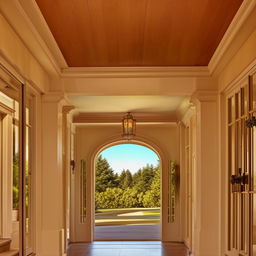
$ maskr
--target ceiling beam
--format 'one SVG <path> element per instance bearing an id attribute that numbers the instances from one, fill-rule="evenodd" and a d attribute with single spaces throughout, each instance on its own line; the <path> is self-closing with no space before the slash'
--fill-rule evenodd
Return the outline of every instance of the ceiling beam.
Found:
<path id="1" fill-rule="evenodd" d="M 196 89 L 196 78 L 192 78 L 186 77 L 182 78 L 176 77 L 160 77 L 156 78 L 152 77 L 148 78 L 104 78 L 106 79 L 98 78 L 62 78 L 62 85 L 66 94 L 73 95 L 85 95 L 89 96 L 98 95 L 106 96 L 107 95 L 131 95 L 169 95 L 184 96 L 191 95 Z"/>

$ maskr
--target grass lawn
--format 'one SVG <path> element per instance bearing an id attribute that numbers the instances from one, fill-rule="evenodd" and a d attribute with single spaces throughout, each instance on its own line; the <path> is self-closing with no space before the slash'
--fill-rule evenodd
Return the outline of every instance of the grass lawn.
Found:
<path id="1" fill-rule="evenodd" d="M 130 225 L 155 224 L 159 224 L 160 222 L 160 208 L 122 208 L 120 209 L 98 209 L 95 214 L 95 225 L 99 226 L 114 225 Z"/>

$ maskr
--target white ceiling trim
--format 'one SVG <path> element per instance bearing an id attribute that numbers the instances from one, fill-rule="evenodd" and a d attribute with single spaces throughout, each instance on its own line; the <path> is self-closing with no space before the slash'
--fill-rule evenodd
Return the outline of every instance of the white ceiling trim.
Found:
<path id="1" fill-rule="evenodd" d="M 40 64 L 49 74 L 55 74 L 60 75 L 60 69 L 45 42 L 37 28 L 32 22 L 30 17 L 24 8 L 25 5 L 21 2 L 17 1 L 3 1 L 0 5 L 0 9 L 3 15 L 18 35 L 22 40 L 33 56 Z M 29 6 L 32 7 L 33 1 L 26 1 L 30 3 Z"/>
<path id="2" fill-rule="evenodd" d="M 103 67 L 95 68 L 91 67 L 85 68 L 73 67 L 67 68 L 62 70 L 61 76 L 64 78 L 69 78 L 73 77 L 80 78 L 104 78 L 135 77 L 208 77 L 210 74 L 207 67 L 202 66 L 198 67 L 107 67 L 101 68 Z"/>
<path id="3" fill-rule="evenodd" d="M 210 74 L 213 74 L 219 65 L 223 60 L 224 55 L 235 38 L 239 31 L 239 30 L 246 21 L 249 16 L 254 9 L 256 5 L 256 1 L 254 0 L 244 0 L 244 1 L 240 7 L 227 30 L 218 46 L 213 55 L 208 65 L 208 67 Z"/>
<path id="4" fill-rule="evenodd" d="M 211 76 L 223 60 L 224 54 L 228 49 L 230 45 L 236 36 L 239 30 L 255 7 L 256 1 L 254 0 L 245 0 L 238 11 L 229 27 L 210 61 L 208 66 L 202 67 L 136 67 L 122 68 L 118 67 L 108 68 L 80 68 L 68 67 L 68 66 L 42 14 L 41 13 L 39 8 L 34 0 L 29 1 L 25 0 L 20 0 L 16 1 L 7 1 L 12 2 L 22 19 L 23 16 L 23 23 L 21 27 L 19 23 L 20 19 L 16 23 L 12 16 L 13 21 L 12 25 L 16 31 L 29 48 L 34 56 L 47 71 L 50 68 L 45 66 L 50 64 L 58 73 L 61 77 L 68 78 L 83 78 L 126 77 L 204 77 Z M 25 23 L 32 34 L 29 38 L 23 36 L 22 29 Z M 48 62 L 39 57 L 37 53 L 38 50 L 41 52 L 43 51 Z M 30 46 L 32 41 L 36 43 L 38 49 Z M 9 21 L 12 17 L 7 17 Z"/>
<path id="5" fill-rule="evenodd" d="M 60 70 L 63 68 L 68 67 L 68 66 L 64 57 L 56 41 L 49 28 L 47 23 L 44 18 L 38 6 L 34 0 L 30 1 L 24 0 L 19 0 L 25 11 L 30 18 L 31 22 L 36 28 L 38 32 L 41 36 L 41 38 L 45 43 L 46 44 L 42 46 L 45 48 L 47 47 L 47 51 L 50 51 L 51 55 L 51 59 L 52 57 Z"/>
<path id="6" fill-rule="evenodd" d="M 21 6 L 29 19 L 29 26 L 33 29 L 31 29 L 34 34 L 35 37 L 39 38 L 39 42 L 42 49 L 45 52 L 52 62 L 52 63 L 58 71 L 60 73 L 61 69 L 67 67 L 69 67 L 68 66 L 65 59 L 60 50 L 58 45 L 49 28 L 38 6 L 34 0 L 30 1 L 24 0 L 19 0 Z"/>

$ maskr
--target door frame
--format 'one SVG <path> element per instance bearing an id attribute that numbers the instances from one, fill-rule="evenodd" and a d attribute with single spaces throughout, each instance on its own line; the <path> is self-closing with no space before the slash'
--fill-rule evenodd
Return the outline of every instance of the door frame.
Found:
<path id="1" fill-rule="evenodd" d="M 94 240 L 94 222 L 95 186 L 95 160 L 98 154 L 105 148 L 115 145 L 127 143 L 127 140 L 123 140 L 119 135 L 111 138 L 107 137 L 103 140 L 90 144 L 90 148 L 89 152 L 85 154 L 83 151 L 83 143 L 82 129 L 76 129 L 75 138 L 75 157 L 76 167 L 71 179 L 71 200 L 75 200 L 71 204 L 71 231 L 70 242 L 90 242 Z M 169 178 L 170 160 L 164 147 L 160 147 L 153 141 L 151 139 L 140 136 L 136 136 L 136 140 L 131 140 L 130 143 L 133 143 L 148 147 L 154 151 L 158 155 L 161 162 L 161 241 L 173 241 L 171 238 L 172 230 L 181 229 L 180 222 L 180 214 L 174 213 L 178 215 L 177 221 L 171 222 L 168 213 L 168 207 L 170 207 L 170 202 L 168 199 L 168 193 L 170 186 Z M 80 209 L 79 204 L 80 199 L 79 195 L 80 189 L 79 175 L 78 174 L 81 169 L 80 160 L 84 160 L 86 164 L 86 219 L 84 223 L 80 223 L 79 214 Z M 176 206 L 175 213 L 178 208 Z M 179 212 L 180 210 L 180 204 L 179 206 Z"/>
<path id="2" fill-rule="evenodd" d="M 11 185 L 12 177 L 12 169 L 10 164 L 9 164 L 12 160 L 12 119 L 11 115 L 13 112 L 13 110 L 6 106 L 1 104 L 0 115 L 0 127 L 1 125 L 0 131 L 1 135 L 0 142 L 0 180 L 1 184 L 0 189 L 1 187 L 0 196 L 0 204 L 5 207 L 1 207 L 0 220 L 0 236 L 4 238 L 6 237 L 10 237 L 12 232 L 12 221 L 10 217 L 12 214 L 12 183 Z M 4 147 L 8 150 L 3 150 Z"/>
<path id="3" fill-rule="evenodd" d="M 19 205 L 19 256 L 25 256 L 33 252 L 31 250 L 35 251 L 37 246 L 37 237 L 35 224 L 36 214 L 35 204 L 37 195 L 36 196 L 34 183 L 35 185 L 36 174 L 31 180 L 31 188 L 32 192 L 31 203 L 33 206 L 31 209 L 31 247 L 29 251 L 26 250 L 26 219 L 25 192 L 26 192 L 25 185 L 26 151 L 26 126 L 27 128 L 26 119 L 26 104 L 28 94 L 31 101 L 31 121 L 34 126 L 38 122 L 38 118 L 35 114 L 34 108 L 38 111 L 40 92 L 35 89 L 28 83 L 26 83 L 19 77 L 8 71 L 4 66 L 0 65 L 0 82 L 3 86 L 3 93 L 7 92 L 8 88 L 12 88 L 17 92 L 18 96 L 13 98 L 19 103 L 19 110 L 18 114 L 19 118 L 19 146 L 20 166 L 19 170 L 20 190 Z M 12 129 L 9 128 L 13 126 L 13 110 L 7 106 L 0 104 L 0 111 L 2 112 L 3 108 L 7 110 L 4 117 L 4 128 L 8 134 L 8 138 L 6 139 L 8 146 L 7 146 L 9 154 L 8 162 L 12 163 L 12 144 L 13 140 Z M 33 127 L 31 133 L 31 138 L 32 144 L 30 145 L 31 151 L 36 152 L 34 149 L 39 147 L 35 143 L 38 139 L 38 128 Z M 34 174 L 39 164 L 34 154 L 30 159 L 31 161 L 31 166 Z M 10 184 L 11 188 L 9 190 L 10 198 L 10 211 L 12 210 L 12 184 Z M 8 163 L 5 164 L 9 166 L 9 172 L 12 173 L 12 165 Z M 10 212 L 7 217 L 11 219 L 12 213 Z M 12 181 L 12 177 L 9 178 L 10 182 Z M 13 95 L 11 91 L 9 95 Z M 11 233 L 12 227 L 11 226 L 10 231 Z"/>
<path id="4" fill-rule="evenodd" d="M 124 140 L 120 140 L 122 141 L 117 141 L 104 146 L 98 151 L 94 157 L 94 161 L 93 172 L 94 173 L 93 178 L 93 198 L 92 196 L 93 208 L 92 216 L 93 224 L 93 232 L 92 237 L 93 235 L 93 240 L 95 241 L 95 197 L 95 191 L 96 171 L 96 164 L 97 158 L 101 153 L 103 151 L 111 147 L 124 144 L 128 144 L 139 145 L 147 148 L 153 151 L 157 156 L 159 160 L 160 174 L 160 220 L 160 237 L 159 239 L 161 242 L 162 238 L 162 203 L 163 205 L 162 198 L 162 162 L 160 154 L 151 146 L 145 143 L 143 143 L 137 140 L 129 140 L 131 141 Z"/>

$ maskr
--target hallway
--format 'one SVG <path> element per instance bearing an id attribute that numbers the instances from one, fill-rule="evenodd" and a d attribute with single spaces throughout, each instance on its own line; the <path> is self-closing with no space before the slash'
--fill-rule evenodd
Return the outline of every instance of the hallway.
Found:
<path id="1" fill-rule="evenodd" d="M 139 241 L 141 242 L 120 241 L 118 242 L 114 241 L 112 242 L 103 242 L 83 243 L 79 243 L 71 244 L 68 250 L 68 256 L 132 256 L 188 256 L 189 254 L 188 249 L 181 243 L 164 243 L 156 241 L 147 242 Z"/>
<path id="2" fill-rule="evenodd" d="M 238 256 L 256 256 L 256 0 L 194 0 L 139 0 L 107 0 L 0 0 L 0 256 L 15 252 L 22 256 Z M 139 147 L 152 152 L 151 156 L 138 152 Z M 119 147 L 116 154 L 109 151 Z"/>

